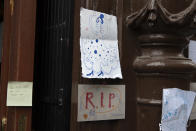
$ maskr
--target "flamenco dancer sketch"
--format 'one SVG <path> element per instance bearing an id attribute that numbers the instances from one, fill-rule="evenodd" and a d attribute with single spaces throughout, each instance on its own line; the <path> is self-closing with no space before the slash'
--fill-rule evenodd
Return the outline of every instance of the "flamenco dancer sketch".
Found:
<path id="1" fill-rule="evenodd" d="M 93 11 L 93 14 L 88 16 L 89 24 L 85 25 L 89 34 L 94 34 L 92 38 L 93 39 L 83 39 L 85 38 L 80 39 L 81 54 L 82 70 L 82 76 L 86 78 L 114 78 L 119 77 L 117 78 L 122 78 L 120 66 L 117 40 L 108 40 L 104 37 L 106 36 L 105 32 L 108 32 L 106 26 L 107 28 L 107 20 L 105 20 L 105 14 L 96 12 L 96 15 Z"/>

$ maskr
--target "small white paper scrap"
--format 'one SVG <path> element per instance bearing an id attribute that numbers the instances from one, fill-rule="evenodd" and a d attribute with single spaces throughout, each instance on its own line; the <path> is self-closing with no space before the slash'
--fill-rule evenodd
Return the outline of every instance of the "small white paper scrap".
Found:
<path id="1" fill-rule="evenodd" d="M 195 93 L 191 91 L 186 91 L 175 88 L 171 88 L 173 89 L 163 89 L 163 97 L 162 110 L 162 114 L 161 125 L 162 131 L 186 131 L 187 123 L 192 109 L 196 93 Z"/>
<path id="2" fill-rule="evenodd" d="M 32 93 L 33 83 L 31 82 L 26 82 L 10 81 L 12 82 L 8 82 L 7 95 L 7 106 L 32 106 Z"/>
<path id="3" fill-rule="evenodd" d="M 109 15 L 104 13 L 94 11 L 81 8 L 80 15 L 80 34 L 81 32 L 80 41 L 81 60 L 82 72 L 82 77 L 87 78 L 121 78 L 122 80 L 122 76 L 119 57 L 118 43 L 117 34 L 117 20 L 116 16 Z"/>
<path id="4" fill-rule="evenodd" d="M 196 99 L 195 99 L 192 110 L 190 117 L 190 120 L 196 120 Z M 190 90 L 194 92 L 196 92 L 196 83 L 194 82 L 192 83 L 190 83 Z"/>
<path id="5" fill-rule="evenodd" d="M 189 57 L 192 61 L 196 63 L 196 41 L 192 40 L 191 40 L 189 44 Z"/>

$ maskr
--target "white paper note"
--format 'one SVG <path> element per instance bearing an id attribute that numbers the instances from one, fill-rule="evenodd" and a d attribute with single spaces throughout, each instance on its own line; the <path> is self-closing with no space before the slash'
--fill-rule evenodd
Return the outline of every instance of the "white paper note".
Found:
<path id="1" fill-rule="evenodd" d="M 31 82 L 26 82 L 10 81 L 12 82 L 8 82 L 7 95 L 7 106 L 32 106 L 32 91 L 33 83 Z"/>
<path id="2" fill-rule="evenodd" d="M 192 40 L 191 40 L 189 44 L 189 57 L 192 61 L 196 63 L 196 41 Z"/>
<path id="3" fill-rule="evenodd" d="M 190 120 L 195 120 L 196 118 L 196 98 L 194 102 L 194 103 L 190 117 Z M 192 83 L 190 83 L 190 90 L 194 92 L 196 92 L 196 83 L 194 82 Z"/>
<path id="4" fill-rule="evenodd" d="M 119 57 L 118 42 L 117 35 L 117 18 L 114 16 L 103 13 L 85 9 L 81 7 L 80 18 L 80 30 L 81 34 L 80 39 L 81 63 L 82 69 L 82 76 L 85 78 L 122 78 L 122 76 Z"/>
<path id="5" fill-rule="evenodd" d="M 77 120 L 80 121 L 91 121 L 104 120 L 121 119 L 125 119 L 125 85 L 78 85 L 78 115 Z"/>
<path id="6" fill-rule="evenodd" d="M 162 114 L 161 125 L 162 131 L 186 131 L 187 123 L 192 109 L 195 97 L 196 94 L 194 92 L 190 91 L 186 91 L 175 88 L 171 88 L 173 89 L 164 89 L 163 92 L 163 97 L 162 110 Z"/>

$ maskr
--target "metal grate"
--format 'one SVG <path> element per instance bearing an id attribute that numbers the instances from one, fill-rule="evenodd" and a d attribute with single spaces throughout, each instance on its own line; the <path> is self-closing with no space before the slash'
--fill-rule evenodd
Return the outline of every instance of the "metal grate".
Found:
<path id="1" fill-rule="evenodd" d="M 72 58 L 73 32 L 73 0 L 49 0 L 45 1 L 39 0 L 37 2 L 37 19 L 36 32 L 35 63 L 34 86 L 33 125 L 33 129 L 37 131 L 68 131 L 69 129 L 70 108 L 71 94 L 71 83 L 72 79 L 71 75 L 72 71 Z"/>

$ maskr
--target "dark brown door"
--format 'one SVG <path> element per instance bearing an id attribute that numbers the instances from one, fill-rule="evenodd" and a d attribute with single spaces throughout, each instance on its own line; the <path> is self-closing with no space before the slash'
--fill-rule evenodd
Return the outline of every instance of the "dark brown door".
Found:
<path id="1" fill-rule="evenodd" d="M 179 88 L 188 90 L 189 88 L 190 77 L 191 72 L 195 70 L 195 65 L 193 64 L 186 69 L 186 65 L 181 65 L 181 62 L 187 62 L 191 65 L 191 61 L 183 57 L 182 52 L 184 47 L 183 39 L 180 41 L 183 36 L 178 39 L 179 28 L 170 32 L 164 32 L 165 34 L 169 34 L 172 36 L 159 35 L 159 33 L 164 33 L 161 30 L 160 22 L 162 18 L 161 14 L 162 12 L 157 10 L 157 0 L 83 0 L 79 1 L 75 0 L 74 25 L 74 45 L 73 56 L 72 89 L 70 130 L 73 131 L 127 131 L 159 131 L 159 124 L 161 120 L 161 108 L 162 88 Z M 115 15 L 118 19 L 118 35 L 121 65 L 123 77 L 123 81 L 118 79 L 114 80 L 106 79 L 107 80 L 87 79 L 81 77 L 80 49 L 79 45 L 80 31 L 80 7 Z M 126 84 L 126 120 L 119 120 L 91 122 L 77 122 L 77 111 L 78 105 L 77 96 L 78 84 Z M 160 0 L 163 7 L 172 13 L 178 13 L 188 7 L 193 0 L 172 0 L 168 1 L 164 0 Z M 158 66 L 150 67 L 146 67 L 146 61 L 151 60 L 158 62 L 159 58 L 170 65 L 164 69 Z M 137 39 L 139 34 L 151 34 L 155 33 L 156 34 L 148 37 L 144 36 Z M 126 26 L 126 22 L 127 22 L 134 23 L 132 30 Z M 133 65 L 136 58 L 143 60 Z M 127 21 L 127 16 L 133 14 L 129 21 Z M 191 129 L 189 130 L 194 130 L 194 122 L 192 122 Z M 158 24 L 156 28 L 149 28 L 154 25 Z M 166 23 L 166 28 L 172 27 Z M 177 65 L 175 60 L 181 61 Z M 134 15 L 133 13 L 140 10 L 142 10 Z M 189 26 L 187 22 L 184 26 Z M 135 18 L 134 22 L 132 21 L 134 16 Z M 143 32 L 139 31 L 144 28 Z"/>
<path id="2" fill-rule="evenodd" d="M 153 92 L 155 88 L 151 83 L 155 82 L 157 87 L 161 84 L 171 87 L 178 85 L 184 89 L 188 89 L 189 83 L 189 79 L 184 79 L 185 76 L 177 74 L 167 75 L 170 73 L 165 73 L 168 77 L 162 77 L 156 72 L 157 78 L 152 72 L 149 77 L 144 73 L 138 80 L 138 75 L 134 70 L 133 63 L 137 56 L 149 54 L 154 50 L 161 48 L 152 48 L 151 44 L 147 51 L 141 53 L 137 36 L 138 31 L 130 30 L 126 25 L 126 20 L 127 16 L 144 7 L 147 2 L 153 3 L 153 0 L 49 0 L 45 1 L 41 0 L 37 1 L 37 9 L 35 59 L 35 67 L 33 67 L 34 63 L 34 39 L 36 0 L 5 0 L 5 6 L 3 51 L 0 93 L 0 107 L 1 105 L 0 116 L 1 120 L 5 118 L 7 121 L 1 130 L 14 131 L 31 131 L 31 116 L 33 119 L 33 130 L 38 131 L 101 131 L 141 131 L 146 130 L 157 131 L 161 115 L 161 104 L 151 106 L 142 101 L 142 106 L 138 108 L 138 95 L 146 96 L 146 98 L 155 98 L 160 99 L 162 86 Z M 118 20 L 118 34 L 120 57 L 123 79 L 108 79 L 104 80 L 92 79 L 85 79 L 81 77 L 80 49 L 79 45 L 80 31 L 80 7 L 99 11 L 117 16 Z M 77 122 L 77 90 L 78 84 L 122 84 L 126 85 L 126 120 L 117 120 L 90 122 Z M 6 107 L 6 101 L 7 85 L 8 81 L 33 81 L 33 73 L 35 73 L 34 78 L 34 101 L 33 116 L 31 114 L 31 108 Z M 191 0 L 173 0 L 169 1 L 163 1 L 163 5 L 170 11 L 174 13 L 184 9 L 193 1 Z M 154 11 L 154 7 L 152 4 L 149 8 L 149 12 Z M 162 52 L 172 51 L 168 47 Z M 176 52 L 174 47 L 171 54 Z M 148 117 L 153 119 L 146 122 Z M 175 6 L 178 1 L 180 6 Z M 192 126 L 190 130 L 194 130 L 194 126 Z"/>
<path id="3" fill-rule="evenodd" d="M 36 4 L 36 0 L 16 0 L 18 1 L 12 0 L 4 0 L 4 21 L 3 36 L 2 63 L 1 70 L 0 97 L 0 116 L 1 126 L 0 131 L 31 131 L 31 107 L 25 108 L 27 107 L 6 107 L 7 87 L 8 81 L 28 81 L 33 82 L 34 53 L 34 42 L 35 26 Z"/>
<path id="4" fill-rule="evenodd" d="M 135 74 L 133 70 L 132 64 L 135 57 L 137 53 L 136 46 L 135 36 L 129 34 L 131 33 L 127 28 L 125 24 L 125 20 L 127 16 L 132 12 L 133 6 L 138 6 L 133 3 L 137 1 L 129 0 L 83 0 L 79 1 L 75 0 L 74 24 L 74 49 L 73 58 L 72 87 L 72 91 L 71 112 L 70 131 L 128 131 L 136 131 L 136 103 L 135 99 L 136 93 L 136 79 Z M 121 65 L 123 78 L 122 80 L 118 79 L 113 79 L 115 80 L 109 79 L 85 79 L 81 77 L 81 69 L 79 40 L 80 38 L 80 8 L 82 7 L 93 10 L 98 11 L 117 16 L 118 22 L 118 36 L 120 56 Z M 88 122 L 77 122 L 77 109 L 78 105 L 77 101 L 78 97 L 77 91 L 78 87 L 78 84 L 102 84 L 102 85 L 106 84 L 110 85 L 114 84 L 118 85 L 119 84 L 126 84 L 126 120 L 116 120 Z M 141 1 L 136 2 L 142 2 Z"/>
<path id="5" fill-rule="evenodd" d="M 34 129 L 39 131 L 46 130 L 48 131 L 52 130 L 59 131 L 63 130 L 78 131 L 149 131 L 147 130 L 156 131 L 159 129 L 159 125 L 161 118 L 161 100 L 163 88 L 172 88 L 177 86 L 182 89 L 188 89 L 190 80 L 189 77 L 194 66 L 191 67 L 191 71 L 187 73 L 186 66 L 182 66 L 172 61 L 177 59 L 183 62 L 182 52 L 184 43 L 179 40 L 185 40 L 174 36 L 176 31 L 170 32 L 173 35 L 161 35 L 157 42 L 156 36 L 144 37 L 138 41 L 138 35 L 139 31 L 129 29 L 126 25 L 126 20 L 128 16 L 141 9 L 145 8 L 141 11 L 145 17 L 134 23 L 143 23 L 145 28 L 157 23 L 150 23 L 158 18 L 162 19 L 160 16 L 154 17 L 160 13 L 157 9 L 156 0 L 75 0 L 73 5 L 72 0 L 62 1 L 48 0 L 50 1 L 38 1 L 36 49 L 35 86 L 35 92 L 34 124 Z M 106 79 L 102 80 L 94 79 L 85 79 L 81 77 L 80 49 L 79 45 L 80 33 L 80 9 L 81 7 L 114 15 L 118 17 L 118 36 L 120 57 L 123 79 Z M 122 84 L 126 85 L 126 120 L 97 121 L 93 122 L 77 122 L 78 94 L 77 95 L 78 84 Z M 165 61 L 171 60 L 175 67 L 172 71 L 171 68 L 158 68 L 154 67 L 147 70 L 142 68 L 142 61 L 138 66 L 140 72 L 135 73 L 133 63 L 138 56 L 143 56 L 143 58 L 156 60 L 161 57 Z M 193 0 L 174 0 L 166 1 L 162 0 L 162 4 L 166 9 L 172 13 L 176 13 L 183 10 L 190 5 Z M 150 33 L 154 31 L 158 31 L 150 28 L 149 32 L 147 30 L 141 33 Z M 140 46 L 139 43 L 148 43 L 144 46 Z M 178 72 L 180 68 L 184 68 L 183 72 Z M 157 50 L 162 53 L 156 54 Z M 172 48 L 168 43 L 173 44 Z M 178 42 L 183 45 L 179 46 Z M 195 126 L 192 126 L 192 131 Z M 191 63 L 190 60 L 186 60 Z"/>
<path id="6" fill-rule="evenodd" d="M 69 129 L 70 108 L 71 90 L 72 54 L 73 40 L 73 0 L 49 0 L 45 1 L 41 0 L 37 0 L 37 13 L 36 36 L 35 59 L 35 66 L 34 89 L 34 97 L 33 120 L 33 129 L 37 131 L 68 131 Z"/>

